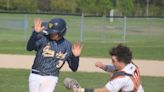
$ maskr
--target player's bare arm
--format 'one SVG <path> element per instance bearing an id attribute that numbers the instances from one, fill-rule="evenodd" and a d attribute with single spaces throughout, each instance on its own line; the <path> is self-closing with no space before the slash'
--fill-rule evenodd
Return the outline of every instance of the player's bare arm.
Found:
<path id="1" fill-rule="evenodd" d="M 95 63 L 95 66 L 107 72 L 113 73 L 111 72 L 115 71 L 115 67 L 112 65 L 106 65 L 99 61 Z"/>
<path id="2" fill-rule="evenodd" d="M 99 68 L 104 70 L 105 69 L 105 65 L 101 62 L 99 61 L 95 63 L 95 66 Z"/>

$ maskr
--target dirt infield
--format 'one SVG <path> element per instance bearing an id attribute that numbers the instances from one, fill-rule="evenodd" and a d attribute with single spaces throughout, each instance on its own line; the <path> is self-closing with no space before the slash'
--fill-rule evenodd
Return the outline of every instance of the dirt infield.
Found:
<path id="1" fill-rule="evenodd" d="M 32 65 L 34 59 L 34 55 L 14 55 L 4 54 L 0 54 L 0 68 L 9 68 L 26 69 L 31 69 L 31 65 Z M 134 62 L 140 67 L 141 75 L 148 76 L 160 76 L 164 77 L 164 61 L 150 60 L 133 60 L 133 62 Z M 103 72 L 102 70 L 95 67 L 94 65 L 96 61 L 101 61 L 106 64 L 107 64 L 111 63 L 110 59 L 99 58 L 95 58 L 81 57 L 80 60 L 80 65 L 78 71 L 89 72 Z M 67 64 L 65 64 L 65 65 L 62 69 L 62 71 L 70 71 L 70 69 L 69 69 Z"/>

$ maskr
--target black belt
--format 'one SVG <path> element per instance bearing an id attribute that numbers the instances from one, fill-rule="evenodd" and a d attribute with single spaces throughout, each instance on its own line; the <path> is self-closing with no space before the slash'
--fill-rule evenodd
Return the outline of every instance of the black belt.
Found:
<path id="1" fill-rule="evenodd" d="M 32 71 L 33 75 L 34 74 L 42 75 L 42 73 L 36 71 Z"/>
<path id="2" fill-rule="evenodd" d="M 47 74 L 37 71 L 32 71 L 33 74 L 37 74 L 43 76 L 58 76 L 56 75 Z"/>
<path id="3" fill-rule="evenodd" d="M 33 74 L 40 74 L 38 75 L 42 74 L 40 72 L 32 71 Z"/>
<path id="4" fill-rule="evenodd" d="M 50 74 L 46 74 L 36 71 L 32 71 L 33 74 L 37 74 L 43 76 L 50 76 Z"/>

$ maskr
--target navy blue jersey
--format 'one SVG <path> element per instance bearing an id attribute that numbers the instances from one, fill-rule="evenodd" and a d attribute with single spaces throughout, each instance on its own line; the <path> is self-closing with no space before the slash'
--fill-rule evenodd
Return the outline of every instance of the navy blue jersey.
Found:
<path id="1" fill-rule="evenodd" d="M 79 65 L 79 57 L 75 57 L 72 52 L 72 44 L 67 40 L 63 38 L 58 41 L 54 41 L 49 39 L 49 36 L 44 35 L 41 33 L 33 32 L 27 44 L 27 50 L 30 51 L 35 50 L 36 52 L 36 56 L 34 62 L 32 66 L 32 69 L 38 72 L 40 72 L 41 75 L 48 75 L 55 76 L 59 76 L 59 71 L 60 69 L 56 66 L 60 63 L 58 62 L 63 62 L 67 61 L 69 66 L 72 71 L 76 71 Z M 50 51 L 54 51 L 55 52 L 54 56 L 48 57 L 44 55 L 44 49 L 47 47 L 45 46 L 49 46 Z"/>

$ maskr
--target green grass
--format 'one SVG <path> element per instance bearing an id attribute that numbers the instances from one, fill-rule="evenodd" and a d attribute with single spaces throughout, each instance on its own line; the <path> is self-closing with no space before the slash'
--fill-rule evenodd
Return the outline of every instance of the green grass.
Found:
<path id="1" fill-rule="evenodd" d="M 164 40 L 163 42 L 164 36 L 164 18 L 156 18 L 152 19 L 142 18 L 127 18 L 127 29 L 126 42 L 124 43 L 132 49 L 134 58 L 139 59 L 147 59 L 160 60 L 164 60 Z M 73 16 L 53 15 L 49 15 L 29 14 L 25 15 L 19 14 L 1 14 L 0 12 L 0 21 L 2 20 L 15 21 L 22 20 L 26 17 L 29 25 L 27 29 L 29 31 L 25 32 L 24 33 L 23 29 L 16 29 L 11 27 L 3 28 L 2 24 L 4 23 L 0 22 L 0 53 L 11 54 L 34 54 L 34 52 L 28 52 L 25 50 L 26 46 L 26 42 L 25 38 L 28 39 L 31 34 L 32 27 L 34 18 L 39 17 L 43 19 L 44 20 L 49 20 L 54 17 L 60 17 L 64 18 L 67 22 L 69 28 L 66 37 L 69 40 L 73 42 L 73 41 L 80 40 L 80 17 L 78 16 Z M 84 37 L 83 39 L 84 49 L 82 53 L 82 56 L 91 57 L 108 57 L 108 50 L 112 48 L 112 46 L 116 46 L 118 43 L 122 43 L 122 37 L 123 39 L 122 30 L 123 19 L 118 18 L 112 23 L 109 22 L 109 19 L 105 19 L 105 23 L 102 17 L 86 17 L 84 21 Z M 25 37 L 25 34 L 27 34 L 27 37 Z"/>
<path id="2" fill-rule="evenodd" d="M 30 72 L 29 70 L 11 69 L 0 69 L 0 92 L 28 92 L 28 77 Z M 109 75 L 105 73 L 95 73 L 77 72 L 76 73 L 70 72 L 61 72 L 58 85 L 55 92 L 71 92 L 69 91 L 63 87 L 63 82 L 62 82 L 65 77 L 69 77 L 77 79 L 83 88 L 84 87 L 91 88 L 102 87 L 106 84 L 109 79 Z M 152 77 L 142 76 L 142 82 L 145 92 L 163 92 L 164 90 L 164 77 Z"/>

